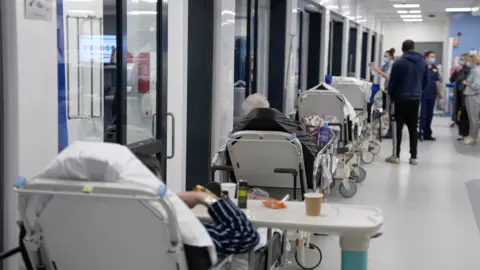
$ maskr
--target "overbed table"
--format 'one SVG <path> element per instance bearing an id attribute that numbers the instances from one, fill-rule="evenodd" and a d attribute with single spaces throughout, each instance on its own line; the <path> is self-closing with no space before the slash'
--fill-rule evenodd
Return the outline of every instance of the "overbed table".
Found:
<path id="1" fill-rule="evenodd" d="M 284 230 L 298 230 L 340 236 L 340 246 L 342 250 L 341 262 L 342 270 L 367 270 L 367 253 L 371 237 L 380 230 L 384 219 L 382 211 L 377 208 L 365 206 L 334 204 L 323 203 L 321 216 L 317 217 L 306 216 L 304 202 L 297 202 L 295 201 L 287 202 L 288 207 L 285 209 L 270 209 L 264 206 L 260 200 L 248 200 L 248 208 L 244 211 L 250 219 L 258 227 L 268 228 L 268 233 L 267 238 L 270 240 L 272 227 Z M 197 217 L 202 221 L 211 221 L 206 208 L 202 206 L 197 206 L 193 210 Z M 268 242 L 268 246 L 267 265 L 271 265 L 271 241 Z"/>

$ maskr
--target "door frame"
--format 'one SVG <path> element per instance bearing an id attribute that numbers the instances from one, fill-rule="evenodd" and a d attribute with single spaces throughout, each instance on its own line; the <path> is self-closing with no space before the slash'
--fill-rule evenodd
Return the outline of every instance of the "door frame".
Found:
<path id="1" fill-rule="evenodd" d="M 168 0 L 157 1 L 156 6 L 156 52 L 156 109 L 152 117 L 152 130 L 154 133 L 152 138 L 132 143 L 127 145 L 127 76 L 127 9 L 126 0 L 116 0 L 116 46 L 117 62 L 116 77 L 117 93 L 118 97 L 116 103 L 118 110 L 116 125 L 116 142 L 122 145 L 126 145 L 135 153 L 140 153 L 150 155 L 156 155 L 161 164 L 161 174 L 162 180 L 166 183 L 167 158 L 173 158 L 174 154 L 174 138 L 172 135 L 172 151 L 169 157 L 167 153 L 167 115 L 172 117 L 172 131 L 174 128 L 174 118 L 173 114 L 167 112 L 167 98 L 168 94 L 167 83 L 168 67 L 167 69 L 168 52 L 168 48 L 165 46 L 168 32 Z"/>
<path id="2" fill-rule="evenodd" d="M 5 216 L 4 212 L 5 198 L 4 193 L 5 189 L 4 172 L 4 157 L 5 153 L 4 148 L 4 115 L 5 117 L 4 108 L 4 91 L 3 68 L 3 46 L 2 19 L 2 15 L 1 8 L 3 1 L 0 4 L 0 152 L 0 171 L 2 174 L 2 179 L 0 187 L 0 193 L 2 206 L 0 209 L 0 238 L 2 244 L 0 248 L 0 253 L 4 251 L 4 226 Z M 3 264 L 0 263 L 0 270 L 4 269 L 3 268 Z"/>

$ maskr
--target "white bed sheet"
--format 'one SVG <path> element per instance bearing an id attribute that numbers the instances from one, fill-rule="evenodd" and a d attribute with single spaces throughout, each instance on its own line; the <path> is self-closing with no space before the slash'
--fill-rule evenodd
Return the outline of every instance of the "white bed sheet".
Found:
<path id="1" fill-rule="evenodd" d="M 364 91 L 365 95 L 365 100 L 369 103 L 370 99 L 372 92 L 372 83 L 367 81 L 358 79 L 357 78 L 338 76 L 333 76 L 332 79 L 332 84 L 353 84 L 361 86 L 361 89 Z"/>
<path id="2" fill-rule="evenodd" d="M 349 116 L 351 121 L 354 123 L 358 123 L 357 119 L 355 109 L 344 95 L 340 93 L 341 92 L 330 85 L 329 85 L 325 83 L 320 83 L 320 84 L 306 91 L 306 92 L 311 91 L 318 91 L 334 93 L 342 96 L 342 97 L 345 102 L 344 109 L 343 107 L 344 114 L 345 116 Z M 323 90 L 318 90 L 321 89 Z"/>

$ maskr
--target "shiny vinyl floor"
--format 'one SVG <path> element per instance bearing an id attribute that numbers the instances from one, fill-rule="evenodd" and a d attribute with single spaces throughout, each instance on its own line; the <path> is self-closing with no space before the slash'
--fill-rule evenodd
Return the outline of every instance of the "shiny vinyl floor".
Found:
<path id="1" fill-rule="evenodd" d="M 383 236 L 372 241 L 369 256 L 369 270 L 480 270 L 480 236 L 479 232 L 480 224 L 480 146 L 462 146 L 456 139 L 457 129 L 449 127 L 450 119 L 437 117 L 434 121 L 433 128 L 437 141 L 433 142 L 423 142 L 419 144 L 419 165 L 415 167 L 409 165 L 408 140 L 406 126 L 404 132 L 401 157 L 402 163 L 398 165 L 387 164 L 383 161 L 391 152 L 391 140 L 383 140 L 382 150 L 373 164 L 365 165 L 368 176 L 360 186 L 357 194 L 353 199 L 342 199 L 339 194 L 333 194 L 328 201 L 349 204 L 359 204 L 377 206 L 384 211 L 385 223 L 382 229 Z M 323 237 L 317 236 L 313 241 L 322 248 L 324 259 L 318 269 L 340 270 L 340 251 L 337 237 L 329 236 Z M 290 269 L 300 269 L 292 262 Z"/>

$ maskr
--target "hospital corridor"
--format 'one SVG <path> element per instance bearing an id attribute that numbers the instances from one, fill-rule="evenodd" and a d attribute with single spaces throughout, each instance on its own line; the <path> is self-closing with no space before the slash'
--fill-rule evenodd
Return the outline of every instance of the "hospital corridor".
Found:
<path id="1" fill-rule="evenodd" d="M 380 205 L 385 214 L 386 221 L 382 230 L 383 236 L 376 241 L 372 241 L 369 270 L 390 269 L 476 269 L 480 260 L 475 254 L 480 248 L 479 234 L 480 220 L 480 190 L 479 171 L 478 166 L 480 159 L 479 147 L 472 148 L 461 145 L 455 138 L 454 130 L 450 128 L 448 120 L 443 118 L 437 118 L 432 126 L 438 138 L 435 143 L 426 142 L 419 145 L 420 163 L 417 168 L 408 165 L 408 154 L 402 155 L 402 165 L 387 165 L 379 158 L 369 168 L 369 174 L 374 180 L 365 182 L 358 194 L 349 203 L 368 205 Z M 318 269 L 339 269 L 339 255 L 336 251 L 337 239 L 333 237 L 318 237 L 317 243 L 324 247 L 324 255 L 336 258 Z M 383 141 L 380 157 L 386 157 L 391 153 L 391 141 Z M 406 141 L 403 146 L 408 147 Z"/>
<path id="2" fill-rule="evenodd" d="M 0 213 L 0 270 L 480 270 L 480 34 L 480 0 L 1 0 L 0 5 Z"/>

